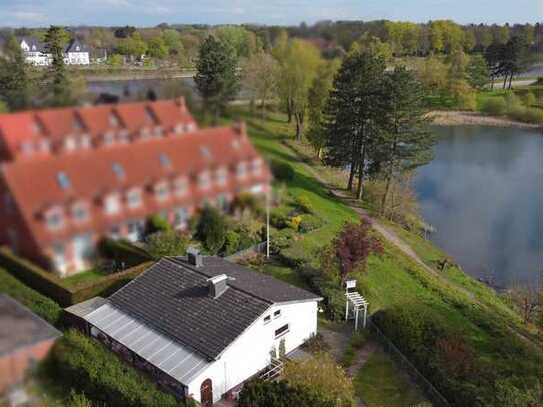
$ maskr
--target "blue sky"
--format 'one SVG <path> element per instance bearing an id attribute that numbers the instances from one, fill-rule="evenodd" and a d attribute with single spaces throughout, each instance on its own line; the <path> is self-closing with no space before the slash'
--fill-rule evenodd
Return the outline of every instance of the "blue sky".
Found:
<path id="1" fill-rule="evenodd" d="M 366 20 L 383 19 L 423 22 L 432 19 L 450 18 L 460 23 L 480 22 L 491 23 L 518 23 L 543 21 L 543 0 L 343 0 L 337 1 L 315 0 L 124 0 L 0 0 L 0 25 L 19 26 L 43 26 L 51 24 L 72 25 L 125 25 L 152 26 L 162 22 L 173 23 L 206 23 L 210 24 L 233 23 L 294 24 L 304 21 L 310 23 L 321 20 L 358 19 Z"/>

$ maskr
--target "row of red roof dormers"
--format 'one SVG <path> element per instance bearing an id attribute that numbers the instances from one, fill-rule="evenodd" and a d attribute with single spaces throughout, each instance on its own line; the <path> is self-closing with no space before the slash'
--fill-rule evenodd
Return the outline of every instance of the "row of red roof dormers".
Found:
<path id="1" fill-rule="evenodd" d="M 194 181 L 201 173 L 208 171 L 213 174 L 221 168 L 226 168 L 230 171 L 234 171 L 238 164 L 244 162 L 248 165 L 260 157 L 248 139 L 243 124 L 230 127 L 201 129 L 180 137 L 167 137 L 143 143 L 132 143 L 115 147 L 75 152 L 71 154 L 54 155 L 38 160 L 18 160 L 4 163 L 0 168 L 8 189 L 33 232 L 39 237 L 43 232 L 43 223 L 36 215 L 47 207 L 58 205 L 64 206 L 68 202 L 80 199 L 94 204 L 97 197 L 104 196 L 113 191 L 123 191 L 134 186 L 145 187 L 157 183 L 161 180 L 173 181 L 176 176 L 183 175 Z M 187 197 L 191 200 L 199 198 L 196 190 Z M 68 184 L 68 188 L 63 188 L 61 183 Z M 61 174 L 65 174 L 68 180 L 60 180 L 64 178 Z"/>
<path id="2" fill-rule="evenodd" d="M 183 97 L 179 99 L 80 107 L 38 110 L 7 114 L 0 114 L 0 137 L 3 151 L 1 155 L 3 159 L 14 159 L 35 152 L 68 151 L 78 146 L 101 145 L 117 137 L 126 139 L 132 135 L 134 140 L 159 135 L 177 134 L 194 130 L 198 127 L 186 107 Z"/>

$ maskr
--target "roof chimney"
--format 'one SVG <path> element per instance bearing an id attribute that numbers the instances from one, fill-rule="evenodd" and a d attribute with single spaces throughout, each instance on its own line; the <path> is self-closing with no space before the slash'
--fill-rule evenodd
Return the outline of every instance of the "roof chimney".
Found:
<path id="1" fill-rule="evenodd" d="M 202 267 L 203 265 L 203 257 L 198 249 L 194 247 L 190 247 L 187 251 L 188 259 L 189 264 L 190 264 L 196 267 Z"/>
<path id="2" fill-rule="evenodd" d="M 221 274 L 211 278 L 207 280 L 208 282 L 209 294 L 212 298 L 216 299 L 226 291 L 228 287 L 227 280 L 228 282 L 228 278 L 226 274 Z"/>

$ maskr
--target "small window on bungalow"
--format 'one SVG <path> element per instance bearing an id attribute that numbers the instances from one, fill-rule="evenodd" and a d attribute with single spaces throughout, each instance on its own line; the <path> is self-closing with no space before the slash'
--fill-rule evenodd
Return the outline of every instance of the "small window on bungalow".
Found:
<path id="1" fill-rule="evenodd" d="M 279 310 L 274 311 L 273 316 L 275 317 L 273 318 L 277 318 L 280 317 L 281 313 L 281 312 L 280 308 Z"/>
<path id="2" fill-rule="evenodd" d="M 284 335 L 289 332 L 289 324 L 286 324 L 276 330 L 275 331 L 275 338 L 278 338 Z"/>
<path id="3" fill-rule="evenodd" d="M 169 158 L 166 154 L 162 153 L 159 156 L 159 160 L 163 168 L 171 168 L 171 162 Z"/>
<path id="4" fill-rule="evenodd" d="M 125 172 L 124 167 L 120 164 L 116 162 L 115 161 L 112 165 L 112 169 L 118 180 L 123 180 L 125 177 Z"/>
<path id="5" fill-rule="evenodd" d="M 264 324 L 266 324 L 270 322 L 271 320 L 271 315 L 266 315 L 264 318 Z"/>
<path id="6" fill-rule="evenodd" d="M 69 178 L 67 174 L 66 173 L 61 171 L 57 173 L 57 181 L 60 187 L 64 190 L 66 190 L 70 188 L 71 187 L 71 183 Z"/>

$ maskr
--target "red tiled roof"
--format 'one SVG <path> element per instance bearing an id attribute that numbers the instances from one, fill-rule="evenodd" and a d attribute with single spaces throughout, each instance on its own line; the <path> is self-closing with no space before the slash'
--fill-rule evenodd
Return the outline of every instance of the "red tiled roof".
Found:
<path id="1" fill-rule="evenodd" d="M 63 108 L 36 110 L 21 113 L 7 114 L 0 114 L 0 136 L 3 142 L 4 147 L 12 156 L 16 155 L 21 144 L 26 141 L 36 141 L 40 138 L 56 141 L 66 136 L 79 132 L 75 124 L 79 124 L 83 127 L 82 131 L 86 131 L 92 136 L 97 136 L 113 128 L 111 121 L 112 115 L 120 119 L 119 126 L 133 133 L 143 127 L 162 126 L 166 132 L 177 124 L 195 124 L 194 120 L 186 108 L 184 100 L 180 99 L 151 102 L 139 102 L 96 106 Z"/>
<path id="2" fill-rule="evenodd" d="M 230 170 L 228 174 L 228 185 L 203 194 L 196 190 L 195 182 L 189 182 L 189 191 L 182 199 L 174 198 L 181 206 L 188 201 L 193 203 L 204 195 L 211 196 L 221 190 L 233 192 L 240 188 L 267 181 L 270 175 L 265 167 L 259 177 L 250 176 L 243 182 L 238 181 L 232 168 L 243 160 L 251 160 L 259 156 L 243 131 L 236 128 L 210 128 L 189 133 L 104 148 L 76 151 L 66 154 L 53 155 L 37 160 L 18 160 L 3 163 L 0 171 L 30 229 L 38 241 L 42 243 L 69 236 L 79 231 L 92 230 L 102 234 L 120 219 L 130 219 L 130 210 L 123 205 L 123 210 L 117 218 L 106 215 L 100 201 L 106 192 L 117 191 L 125 192 L 134 185 L 143 189 L 143 204 L 147 213 L 174 206 L 171 200 L 161 205 L 146 188 L 163 179 L 171 179 L 177 175 L 195 176 L 203 170 L 213 170 L 226 165 Z M 50 232 L 40 216 L 45 208 L 59 205 L 65 208 L 68 216 L 69 205 L 74 199 L 88 202 L 91 208 L 90 215 L 91 223 L 85 226 L 65 228 L 63 232 Z M 59 183 L 58 175 L 62 171 L 69 179 L 70 187 L 63 189 Z M 115 163 L 119 164 L 124 171 L 124 177 L 118 177 L 111 166 Z M 170 165 L 164 165 L 160 160 L 161 153 L 166 155 Z M 92 110 L 92 114 L 99 116 L 103 114 L 101 110 Z M 123 112 L 133 111 L 140 108 L 131 106 Z M 166 109 L 161 114 L 168 113 Z"/>

